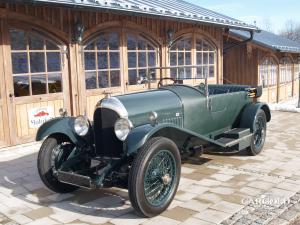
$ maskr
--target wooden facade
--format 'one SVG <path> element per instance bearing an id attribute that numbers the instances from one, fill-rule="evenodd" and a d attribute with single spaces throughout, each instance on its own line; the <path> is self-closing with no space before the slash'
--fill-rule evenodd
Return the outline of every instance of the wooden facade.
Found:
<path id="1" fill-rule="evenodd" d="M 259 45 L 249 41 L 248 43 L 239 45 L 224 52 L 224 68 L 223 79 L 224 83 L 235 84 L 242 84 L 255 86 L 262 85 L 263 87 L 263 95 L 260 100 L 269 103 L 275 103 L 288 100 L 299 95 L 299 53 L 282 53 Z M 235 43 L 243 41 L 233 36 L 230 37 L 226 36 L 224 38 L 224 47 L 229 46 Z M 265 73 L 267 77 L 262 77 Z"/>
<path id="2" fill-rule="evenodd" d="M 189 84 L 195 84 L 202 81 L 197 79 L 197 74 L 210 73 L 209 83 L 221 83 L 223 79 L 223 29 L 219 27 L 180 22 L 155 18 L 93 11 L 78 10 L 68 8 L 2 3 L 0 7 L 0 119 L 0 147 L 28 142 L 34 140 L 37 128 L 29 125 L 31 119 L 30 112 L 34 109 L 44 107 L 53 109 L 53 116 L 59 116 L 58 110 L 64 106 L 72 116 L 87 114 L 91 119 L 96 103 L 107 94 L 120 94 L 141 91 L 156 87 L 157 79 L 149 84 L 130 80 L 130 74 L 146 73 L 148 66 L 168 66 L 178 64 L 198 65 L 202 63 L 204 69 L 200 72 L 193 68 L 191 72 L 183 71 L 182 75 L 190 77 L 185 82 Z M 180 42 L 178 46 L 173 48 L 175 62 L 170 61 L 170 53 L 168 49 L 167 31 L 171 29 L 174 31 L 174 40 Z M 84 28 L 83 43 L 79 44 L 74 42 L 75 25 L 77 21 L 81 21 Z M 106 44 L 104 48 L 98 46 L 98 40 L 105 41 L 107 37 L 118 41 Z M 165 76 L 170 76 L 171 70 L 156 71 L 156 79 Z M 21 37 L 24 43 L 19 43 L 18 39 L 13 40 L 14 37 Z M 129 42 L 129 37 L 134 37 L 137 43 Z M 239 54 L 243 54 L 244 49 L 240 49 Z M 186 46 L 181 49 L 180 43 Z M 140 46 L 140 39 L 142 44 L 148 47 Z M 32 40 L 38 37 L 38 41 Z M 101 57 L 107 57 L 103 61 Z M 255 79 L 250 82 L 256 83 Z M 136 59 L 136 64 L 132 63 Z M 130 48 L 131 43 L 134 47 Z"/>

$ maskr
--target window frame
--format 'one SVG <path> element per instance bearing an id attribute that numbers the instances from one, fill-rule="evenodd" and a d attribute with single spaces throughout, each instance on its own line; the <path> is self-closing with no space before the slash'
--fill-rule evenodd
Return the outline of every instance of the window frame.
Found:
<path id="1" fill-rule="evenodd" d="M 192 41 L 191 46 L 191 66 L 202 66 L 202 72 L 205 66 L 206 69 L 207 67 L 208 75 L 208 80 L 217 80 L 218 78 L 219 71 L 218 70 L 218 63 L 219 59 L 218 57 L 219 49 L 220 49 L 213 39 L 212 37 L 208 37 L 205 35 L 197 33 L 189 33 L 191 34 L 187 34 L 177 37 L 173 43 L 173 45 L 178 41 L 183 40 L 181 39 L 191 38 Z M 196 71 L 200 68 L 192 68 L 191 71 L 191 76 L 190 80 L 192 80 L 192 82 L 187 82 L 189 83 L 193 83 L 198 81 L 204 79 L 204 75 L 203 77 L 198 76 L 198 72 Z M 171 62 L 171 50 L 170 50 L 168 59 L 168 63 L 170 67 L 172 67 Z M 212 54 L 213 52 L 213 57 L 214 63 L 210 64 L 209 56 L 211 52 Z M 203 43 L 207 43 L 205 44 L 212 49 L 207 50 L 203 50 Z M 207 63 L 204 63 L 203 57 L 204 53 L 208 55 Z M 201 50 L 197 50 L 197 44 L 200 40 L 202 48 Z M 213 67 L 213 76 L 209 76 L 209 73 L 210 67 Z M 201 54 L 201 60 L 202 64 L 197 64 L 198 60 L 198 55 Z"/>
<path id="2" fill-rule="evenodd" d="M 98 90 L 102 91 L 106 92 L 105 91 L 114 89 L 118 89 L 122 87 L 122 78 L 123 74 L 122 69 L 122 32 L 118 29 L 113 29 L 111 30 L 110 30 L 99 32 L 95 34 L 87 40 L 83 46 L 82 45 L 82 49 L 83 61 L 82 59 L 83 66 L 85 89 L 86 91 L 91 92 L 98 91 Z M 119 38 L 119 42 L 118 49 L 110 49 L 109 42 L 109 38 L 107 40 L 108 44 L 106 49 L 100 49 L 100 51 L 97 47 L 97 42 L 101 36 L 106 36 L 108 38 L 110 34 L 114 34 L 117 33 Z M 96 75 L 96 88 L 87 89 L 86 78 L 86 73 L 90 73 L 95 71 Z M 95 57 L 95 65 L 94 69 L 88 70 L 86 70 L 85 52 L 86 53 L 94 53 Z M 107 77 L 108 75 L 108 86 L 106 87 L 100 87 L 99 84 L 99 73 L 102 72 L 108 72 Z M 119 55 L 119 67 L 117 68 L 111 68 L 110 57 L 111 53 L 118 53 Z M 106 59 L 107 57 L 107 68 L 99 68 L 98 62 L 99 64 L 98 57 L 99 53 L 105 53 L 107 54 Z M 119 86 L 111 86 L 111 72 L 115 72 L 113 71 L 118 71 L 119 73 Z M 94 49 L 90 50 L 86 50 L 85 48 L 89 46 L 92 43 L 94 43 Z"/>
<path id="3" fill-rule="evenodd" d="M 119 33 L 120 41 L 119 49 L 120 53 L 120 73 L 121 85 L 117 87 L 111 87 L 91 89 L 86 89 L 85 77 L 83 78 L 84 84 L 84 88 L 88 95 L 93 95 L 101 93 L 104 94 L 124 93 L 137 91 L 145 89 L 157 84 L 160 77 L 160 70 L 158 69 L 155 70 L 156 74 L 156 80 L 148 84 L 137 84 L 129 85 L 129 69 L 134 69 L 129 67 L 128 56 L 127 35 L 129 34 L 137 36 L 143 39 L 150 45 L 154 48 L 155 54 L 155 67 L 159 66 L 161 62 L 160 56 L 161 48 L 161 44 L 152 37 L 150 38 L 145 34 L 141 32 L 135 31 L 131 29 L 116 27 L 110 27 L 112 28 L 103 29 L 98 32 L 94 33 L 87 38 L 86 38 L 82 47 L 82 70 L 85 74 L 85 69 L 84 48 L 90 43 L 94 41 L 102 34 L 112 33 L 116 32 Z M 148 66 L 144 67 L 135 67 L 141 69 L 146 69 L 150 67 Z"/>
<path id="4" fill-rule="evenodd" d="M 124 32 L 125 53 L 127 60 L 126 73 L 127 81 L 126 85 L 130 88 L 136 88 L 147 85 L 147 87 L 153 83 L 157 83 L 158 77 L 160 75 L 157 69 L 155 71 L 155 79 L 150 81 L 149 83 L 142 83 L 130 84 L 130 78 L 129 74 L 131 70 L 136 70 L 137 72 L 137 76 L 138 78 L 139 71 L 142 70 L 146 70 L 146 73 L 149 72 L 149 68 L 154 67 L 158 67 L 159 63 L 159 49 L 160 49 L 159 45 L 155 43 L 148 38 L 146 38 L 143 34 L 136 32 L 128 31 Z M 137 41 L 136 44 L 135 49 L 129 49 L 128 46 L 128 39 L 129 35 L 134 36 Z M 135 67 L 129 67 L 129 53 L 135 53 L 136 60 Z M 139 63 L 139 57 L 140 53 L 145 53 L 146 57 L 145 66 L 140 66 Z M 154 53 L 155 58 L 154 60 L 154 64 L 153 66 L 149 65 L 149 55 L 150 53 Z M 139 40 L 143 40 L 146 44 L 146 48 L 145 50 L 139 49 Z M 149 46 L 150 46 L 154 49 L 149 50 Z"/>
<path id="5" fill-rule="evenodd" d="M 279 68 L 280 77 L 279 80 L 279 84 L 283 85 L 284 84 L 291 83 L 293 80 L 293 65 L 294 67 L 293 60 L 289 57 L 284 57 L 280 59 Z"/>
<path id="6" fill-rule="evenodd" d="M 63 95 L 65 87 L 64 86 L 65 60 L 64 51 L 65 53 L 65 47 L 60 41 L 55 38 L 37 30 L 24 26 L 23 28 L 19 26 L 10 25 L 7 31 L 7 35 L 9 42 L 9 48 L 12 79 L 12 89 L 14 92 L 14 96 L 17 99 L 29 98 L 44 97 L 49 97 L 59 95 Z M 26 77 L 28 80 L 28 87 L 29 91 L 28 94 L 19 96 L 16 95 L 16 91 L 14 85 L 14 79 L 19 77 Z M 20 73 L 14 73 L 13 56 L 16 54 L 26 54 L 26 63 L 27 71 Z M 25 47 L 24 49 L 13 49 L 11 35 L 13 31 L 23 32 L 25 37 L 24 39 Z M 32 72 L 31 63 L 31 54 L 43 54 L 44 71 Z M 43 76 L 46 82 L 45 85 L 45 93 L 33 94 L 33 88 L 32 81 L 35 76 Z M 52 54 L 50 53 L 55 53 L 59 55 L 58 60 L 60 64 L 60 71 L 49 71 L 48 64 L 48 54 Z M 52 75 L 55 81 L 54 76 L 59 77 L 60 83 L 61 81 L 60 91 L 51 93 L 49 86 L 49 79 Z M 42 45 L 43 47 L 39 49 L 30 49 L 30 38 L 34 38 L 32 37 L 38 38 L 43 41 Z M 47 44 L 53 45 L 56 49 L 48 49 Z"/>
<path id="7" fill-rule="evenodd" d="M 169 62 L 169 66 L 172 68 L 172 67 L 183 66 L 191 66 L 194 64 L 193 55 L 194 43 L 194 39 L 193 35 L 188 35 L 180 37 L 179 38 L 175 40 L 169 50 L 169 56 L 168 58 Z M 190 77 L 191 78 L 186 78 L 191 80 L 193 79 L 193 69 L 191 68 L 186 68 L 182 69 L 178 68 L 174 68 L 174 69 L 170 69 L 170 77 L 174 78 L 175 79 L 187 79 L 185 78 L 186 76 L 186 70 L 190 70 Z M 180 42 L 190 39 L 190 50 L 187 50 L 184 45 L 183 51 L 178 48 Z M 172 58 L 172 54 L 176 53 L 176 63 L 173 64 L 171 60 Z M 179 54 L 183 54 L 183 64 L 180 64 L 179 61 Z M 178 75 L 180 75 L 179 71 L 182 70 L 184 71 L 184 78 L 182 78 Z M 187 64 L 187 57 L 186 57 L 189 52 L 190 56 L 190 64 Z M 177 72 L 175 77 L 172 76 L 172 70 Z M 174 45 L 176 45 L 176 50 L 173 50 Z"/>
<path id="8" fill-rule="evenodd" d="M 258 84 L 263 86 L 263 88 L 273 87 L 277 86 L 278 82 L 278 76 L 279 70 L 277 61 L 275 60 L 273 56 L 268 56 L 264 58 L 259 65 L 259 80 Z M 263 70 L 267 78 L 262 79 L 262 75 L 261 73 Z M 266 83 L 264 86 L 264 82 L 262 81 L 266 81 Z M 275 70 L 275 74 L 274 72 Z"/>

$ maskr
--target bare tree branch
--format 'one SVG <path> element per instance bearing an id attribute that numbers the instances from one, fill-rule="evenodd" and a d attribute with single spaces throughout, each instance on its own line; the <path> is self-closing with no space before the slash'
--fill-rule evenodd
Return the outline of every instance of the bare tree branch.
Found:
<path id="1" fill-rule="evenodd" d="M 280 31 L 279 35 L 283 37 L 287 38 L 291 40 L 296 41 L 300 43 L 300 24 L 292 20 L 288 20 L 285 24 L 285 28 L 281 31 Z"/>

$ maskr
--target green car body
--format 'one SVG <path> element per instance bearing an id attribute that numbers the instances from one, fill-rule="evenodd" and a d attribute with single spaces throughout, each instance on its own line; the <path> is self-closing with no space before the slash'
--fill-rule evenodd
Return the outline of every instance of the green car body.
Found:
<path id="1" fill-rule="evenodd" d="M 127 117 L 133 123 L 133 128 L 123 146 L 123 150 L 127 155 L 134 154 L 148 140 L 153 136 L 157 136 L 162 134 L 172 139 L 181 148 L 188 137 L 199 138 L 199 141 L 206 141 L 217 144 L 214 141 L 217 136 L 235 127 L 246 128 L 251 128 L 254 117 L 259 109 L 263 109 L 267 118 L 267 123 L 272 119 L 268 105 L 264 103 L 255 102 L 253 98 L 249 97 L 248 86 L 210 85 L 208 90 L 219 90 L 218 94 L 212 94 L 207 98 L 199 88 L 183 85 L 171 85 L 155 90 L 112 97 L 104 100 L 108 105 L 111 99 L 120 104 L 126 112 L 123 116 Z M 94 138 L 97 139 L 97 134 L 89 134 L 88 137 L 79 137 L 74 130 L 74 122 L 75 118 L 69 117 L 61 117 L 50 121 L 41 126 L 37 134 L 36 140 L 39 141 L 48 136 L 55 133 L 60 133 L 69 137 L 73 143 L 94 145 Z M 157 113 L 157 120 L 154 125 L 149 119 L 149 114 L 152 112 Z M 223 94 L 221 90 L 227 90 Z M 97 130 L 92 128 L 91 132 Z M 101 102 L 98 106 L 101 107 Z"/>
<path id="2" fill-rule="evenodd" d="M 128 189 L 131 202 L 133 206 L 140 215 L 149 217 L 157 215 L 164 211 L 172 200 L 176 192 L 180 177 L 180 158 L 193 155 L 200 155 L 205 151 L 232 153 L 247 149 L 251 155 L 259 154 L 264 144 L 266 132 L 266 123 L 271 120 L 271 114 L 268 105 L 256 101 L 260 94 L 260 89 L 237 85 L 201 85 L 195 87 L 179 84 L 162 86 L 156 90 L 104 98 L 97 104 L 94 114 L 93 123 L 84 117 L 60 117 L 47 122 L 40 127 L 36 137 L 37 142 L 46 138 L 41 148 L 38 159 L 38 166 L 40 175 L 45 184 L 51 189 L 58 192 L 65 192 L 74 190 L 74 186 L 92 189 L 96 188 L 117 186 Z M 158 188 L 164 188 L 157 192 L 157 198 L 153 199 L 152 191 L 146 191 L 154 178 L 160 182 Z M 93 167 L 93 161 L 99 162 Z M 168 166 L 161 166 L 161 161 Z"/>

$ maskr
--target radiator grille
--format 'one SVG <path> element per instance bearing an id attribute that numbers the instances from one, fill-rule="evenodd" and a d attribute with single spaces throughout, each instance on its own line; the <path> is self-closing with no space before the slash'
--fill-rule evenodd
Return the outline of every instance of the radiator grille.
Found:
<path id="1" fill-rule="evenodd" d="M 118 139 L 117 138 L 114 132 L 114 125 L 119 116 L 115 111 L 108 109 L 103 108 L 99 108 L 95 110 L 94 117 L 94 125 L 95 139 L 96 149 L 97 155 L 101 156 L 110 157 L 120 157 L 123 151 L 123 143 Z"/>

